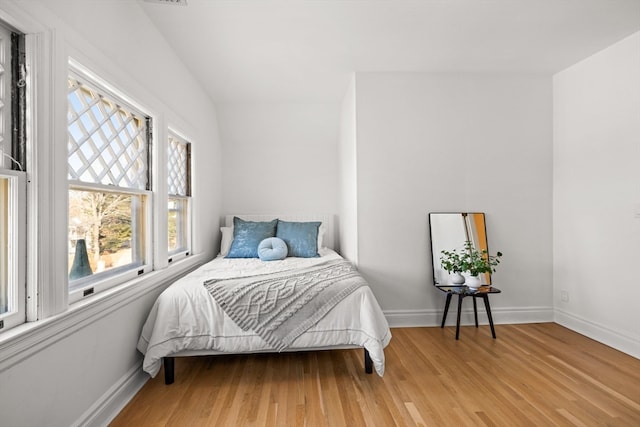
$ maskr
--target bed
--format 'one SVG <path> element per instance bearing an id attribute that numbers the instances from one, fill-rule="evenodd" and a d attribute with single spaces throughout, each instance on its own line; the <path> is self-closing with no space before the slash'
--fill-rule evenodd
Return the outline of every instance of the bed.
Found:
<path id="1" fill-rule="evenodd" d="M 392 338 L 388 324 L 370 288 L 354 267 L 333 249 L 335 236 L 332 216 L 322 215 L 303 216 L 227 215 L 224 228 L 220 254 L 214 259 L 173 283 L 158 297 L 146 319 L 138 343 L 138 348 L 144 355 L 143 370 L 155 378 L 164 364 L 165 384 L 174 382 L 174 357 L 294 351 L 311 351 L 354 348 L 363 348 L 365 372 L 383 375 L 385 367 L 384 349 Z M 241 234 L 256 224 L 258 228 L 274 221 L 279 237 L 254 236 L 255 229 L 246 234 Z M 265 242 L 283 240 L 287 242 L 288 252 L 284 258 L 265 261 L 277 251 Z M 242 253 L 242 249 L 252 248 L 260 240 L 258 258 Z M 267 307 L 267 313 L 257 312 L 256 306 Z M 299 232 L 312 230 L 317 223 L 316 234 Z M 249 245 L 244 239 L 249 236 Z"/>

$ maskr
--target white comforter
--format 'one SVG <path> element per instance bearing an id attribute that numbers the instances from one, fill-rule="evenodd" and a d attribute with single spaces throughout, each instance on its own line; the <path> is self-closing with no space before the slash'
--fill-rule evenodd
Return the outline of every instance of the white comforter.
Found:
<path id="1" fill-rule="evenodd" d="M 287 258 L 281 261 L 264 262 L 258 259 L 229 259 L 218 257 L 177 281 L 161 294 L 153 306 L 144 325 L 137 347 L 145 355 L 143 369 L 154 377 L 160 369 L 162 357 L 195 351 L 205 355 L 207 351 L 230 353 L 248 353 L 272 350 L 258 335 L 250 331 L 243 331 L 228 317 L 203 286 L 204 281 L 211 278 L 226 278 L 256 275 L 312 266 L 330 259 L 341 258 L 336 252 L 323 247 L 318 258 Z M 384 373 L 385 361 L 383 349 L 388 345 L 391 336 L 388 324 L 370 288 L 364 285 L 335 306 L 333 310 L 293 342 L 290 350 L 352 345 L 367 348 L 376 371 L 381 377 Z"/>

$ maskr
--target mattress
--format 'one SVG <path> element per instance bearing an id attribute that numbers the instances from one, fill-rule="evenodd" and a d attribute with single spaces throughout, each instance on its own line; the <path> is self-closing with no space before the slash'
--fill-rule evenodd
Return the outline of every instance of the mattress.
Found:
<path id="1" fill-rule="evenodd" d="M 283 260 L 265 262 L 255 258 L 243 259 L 230 259 L 219 256 L 178 280 L 165 290 L 155 302 L 142 329 L 137 348 L 144 354 L 143 370 L 154 377 L 160 369 L 163 357 L 185 354 L 248 353 L 275 351 L 259 336 L 251 331 L 244 331 L 233 322 L 205 289 L 203 282 L 214 277 L 219 279 L 256 276 L 264 274 L 297 270 L 341 258 L 334 250 L 323 248 L 319 250 L 320 257 L 310 258 L 289 257 Z M 348 347 L 364 347 L 369 353 L 375 370 L 381 377 L 384 373 L 385 365 L 384 350 L 391 338 L 389 326 L 369 286 L 362 286 L 342 300 L 326 315 L 294 341 L 285 351 Z"/>

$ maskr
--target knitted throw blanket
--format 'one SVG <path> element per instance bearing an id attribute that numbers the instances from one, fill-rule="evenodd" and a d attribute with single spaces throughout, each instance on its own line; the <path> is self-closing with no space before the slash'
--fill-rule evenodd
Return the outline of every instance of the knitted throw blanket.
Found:
<path id="1" fill-rule="evenodd" d="M 204 282 L 205 287 L 230 318 L 245 331 L 252 330 L 278 351 L 284 350 L 299 336 L 325 316 L 334 306 L 358 288 L 367 284 L 350 262 L 343 260 L 334 260 L 323 264 L 300 270 L 268 274 L 254 277 L 223 279 L 211 279 Z"/>

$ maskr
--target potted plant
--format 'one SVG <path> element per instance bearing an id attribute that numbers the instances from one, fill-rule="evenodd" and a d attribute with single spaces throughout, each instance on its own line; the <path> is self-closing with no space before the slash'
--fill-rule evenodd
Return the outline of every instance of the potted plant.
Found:
<path id="1" fill-rule="evenodd" d="M 442 255 L 440 259 L 442 268 L 452 275 L 451 279 L 453 284 L 460 284 L 465 283 L 465 280 L 460 281 L 461 273 L 467 273 L 469 277 L 466 281 L 467 286 L 472 287 L 476 287 L 480 286 L 479 274 L 495 272 L 497 266 L 500 262 L 501 252 L 497 252 L 496 255 L 490 255 L 486 249 L 482 250 L 475 248 L 471 241 L 465 241 L 463 248 L 459 250 L 455 249 L 450 251 L 444 250 L 440 251 Z"/>

